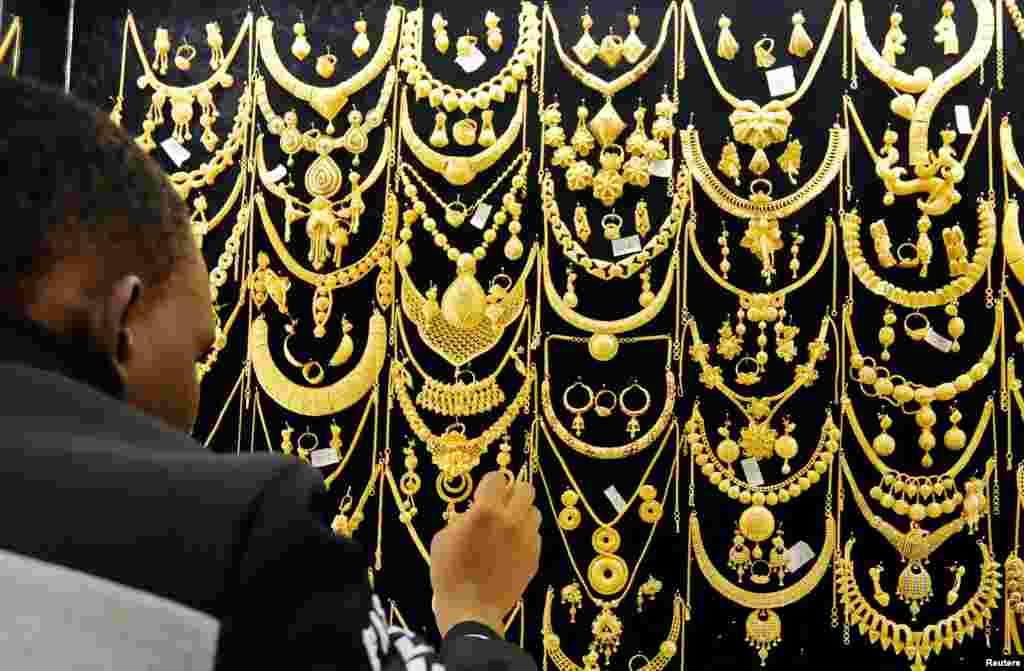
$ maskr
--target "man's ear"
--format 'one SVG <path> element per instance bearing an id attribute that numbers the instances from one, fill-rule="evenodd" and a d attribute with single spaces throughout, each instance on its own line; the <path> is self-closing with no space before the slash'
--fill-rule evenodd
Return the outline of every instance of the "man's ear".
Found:
<path id="1" fill-rule="evenodd" d="M 133 335 L 131 324 L 132 311 L 136 308 L 141 298 L 142 282 L 137 275 L 126 275 L 115 283 L 107 299 L 107 304 L 104 309 L 105 321 L 102 328 L 113 362 L 120 369 L 133 355 Z"/>

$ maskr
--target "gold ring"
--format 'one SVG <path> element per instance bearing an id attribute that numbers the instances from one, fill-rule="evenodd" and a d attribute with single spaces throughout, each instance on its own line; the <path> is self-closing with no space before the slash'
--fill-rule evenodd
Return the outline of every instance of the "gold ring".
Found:
<path id="1" fill-rule="evenodd" d="M 307 428 L 306 431 L 301 434 L 296 441 L 295 444 L 298 449 L 307 453 L 311 452 L 317 449 L 318 445 L 318 437 Z M 302 444 L 302 440 L 307 437 L 313 440 L 313 444 L 311 448 L 304 448 Z"/>
<path id="2" fill-rule="evenodd" d="M 325 376 L 322 366 L 317 361 L 310 361 L 302 366 L 302 373 L 307 382 L 312 385 L 316 385 L 322 382 Z M 312 373 L 313 369 L 319 371 L 316 375 Z"/>
<path id="3" fill-rule="evenodd" d="M 760 365 L 753 357 L 747 356 L 739 360 L 736 364 L 734 370 L 738 384 L 749 385 L 757 384 L 760 380 Z M 742 370 L 743 364 L 748 361 L 754 364 L 754 370 Z"/>
<path id="4" fill-rule="evenodd" d="M 926 338 L 930 330 L 930 323 L 928 319 L 923 313 L 915 311 L 906 316 L 903 323 L 905 331 L 910 338 L 915 341 L 920 341 Z M 910 319 L 916 316 L 923 322 L 922 328 L 912 328 L 910 325 Z"/>
<path id="5" fill-rule="evenodd" d="M 759 178 L 752 181 L 750 185 L 750 196 L 759 195 L 771 196 L 773 190 L 773 186 L 771 182 L 764 178 Z M 767 190 L 762 192 L 757 191 L 756 188 L 759 184 L 767 187 Z"/>
<path id="6" fill-rule="evenodd" d="M 601 417 L 606 417 L 610 416 L 616 406 L 617 400 L 616 394 L 603 386 L 602 389 L 595 395 L 593 407 L 597 415 Z M 610 405 L 602 405 L 600 401 L 603 396 L 610 396 L 612 400 Z"/>
<path id="7" fill-rule="evenodd" d="M 911 268 L 916 267 L 920 264 L 919 251 L 915 244 L 908 242 L 904 242 L 897 247 L 896 254 L 899 267 L 904 268 Z M 913 254 L 907 255 L 903 254 L 904 248 L 910 248 Z"/>

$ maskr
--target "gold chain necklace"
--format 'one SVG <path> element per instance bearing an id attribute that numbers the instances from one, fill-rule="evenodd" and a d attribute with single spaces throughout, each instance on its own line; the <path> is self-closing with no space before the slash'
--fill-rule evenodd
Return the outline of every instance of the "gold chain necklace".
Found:
<path id="1" fill-rule="evenodd" d="M 788 137 L 793 118 L 788 109 L 800 100 L 810 87 L 827 53 L 845 6 L 844 0 L 838 0 L 834 3 L 830 19 L 818 48 L 798 89 L 786 99 L 770 101 L 762 106 L 752 100 L 742 100 L 728 91 L 719 78 L 702 36 L 692 1 L 684 0 L 681 10 L 687 18 L 694 41 L 703 61 L 708 75 L 719 94 L 735 111 L 728 117 L 736 140 L 757 150 L 750 166 L 757 175 L 765 171 L 757 167 L 769 165 L 764 148 L 783 141 Z"/>
<path id="2" fill-rule="evenodd" d="M 969 464 L 980 445 L 989 426 L 994 406 L 992 399 L 988 399 L 972 436 L 957 461 L 942 474 L 926 475 L 909 475 L 888 466 L 879 458 L 876 451 L 867 438 L 849 396 L 842 399 L 844 412 L 858 443 L 872 465 L 881 477 L 881 482 L 870 490 L 870 496 L 883 506 L 918 523 L 928 517 L 934 518 L 953 513 L 964 503 L 964 497 L 959 490 L 955 479 Z"/>
<path id="3" fill-rule="evenodd" d="M 0 66 L 4 63 L 9 52 L 13 54 L 11 58 L 10 71 L 10 77 L 17 77 L 21 56 L 21 45 L 22 19 L 18 16 L 13 16 L 6 32 L 2 40 L 0 40 Z"/>
<path id="4" fill-rule="evenodd" d="M 690 517 L 691 550 L 704 577 L 719 594 L 737 604 L 752 610 L 746 621 L 747 641 L 757 650 L 763 666 L 771 648 L 781 642 L 782 622 L 775 610 L 792 604 L 803 598 L 817 587 L 827 571 L 832 558 L 836 532 L 831 512 L 827 506 L 825 514 L 825 539 L 823 547 L 814 564 L 799 581 L 783 589 L 772 592 L 752 592 L 736 585 L 720 573 L 709 556 L 701 538 L 699 518 L 695 510 Z"/>
<path id="5" fill-rule="evenodd" d="M 408 74 L 407 83 L 413 86 L 417 100 L 428 99 L 432 108 L 442 107 L 450 113 L 458 109 L 468 115 L 476 108 L 486 110 L 494 103 L 504 103 L 507 94 L 515 93 L 520 84 L 527 79 L 529 68 L 535 67 L 541 41 L 541 21 L 537 15 L 538 6 L 530 2 L 521 2 L 517 42 L 513 55 L 495 76 L 483 83 L 467 90 L 461 89 L 440 81 L 430 72 L 422 58 L 422 46 L 424 11 L 422 7 L 407 13 L 402 29 L 398 58 L 400 70 Z"/>
<path id="6" fill-rule="evenodd" d="M 250 351 L 253 368 L 260 383 L 268 395 L 283 408 L 300 415 L 318 417 L 336 414 L 355 404 L 372 389 L 384 364 L 387 347 L 387 325 L 383 316 L 375 309 L 370 319 L 366 348 L 356 366 L 340 380 L 324 387 L 308 387 L 293 382 L 279 370 L 269 350 L 267 321 L 261 316 L 257 317 L 250 328 L 251 347 Z"/>
<path id="7" fill-rule="evenodd" d="M 204 130 L 201 140 L 208 151 L 213 151 L 220 140 L 211 128 L 220 115 L 213 98 L 213 90 L 218 86 L 226 89 L 233 86 L 235 80 L 228 72 L 245 38 L 252 38 L 253 14 L 248 13 L 233 44 L 212 75 L 202 82 L 188 86 L 172 86 L 161 82 L 153 71 L 138 33 L 133 14 L 129 12 L 125 21 L 122 50 L 122 62 L 119 89 L 111 115 L 112 119 L 119 125 L 123 114 L 125 74 L 129 34 L 132 39 L 135 49 L 144 71 L 137 81 L 140 90 L 150 87 L 155 91 L 143 125 L 143 133 L 135 139 L 140 147 L 148 153 L 158 146 L 151 135 L 164 121 L 163 108 L 169 99 L 171 103 L 171 117 L 175 127 L 171 137 L 180 144 L 192 138 L 190 126 L 194 116 L 194 103 L 198 101 L 201 107 L 200 123 Z"/>
<path id="8" fill-rule="evenodd" d="M 629 592 L 651 545 L 662 514 L 651 517 L 649 534 L 632 571 L 624 559 L 617 554 L 621 546 L 621 535 L 614 527 L 630 509 L 645 487 L 648 478 L 674 431 L 676 435 L 676 454 L 663 488 L 663 500 L 657 503 L 659 512 L 664 509 L 673 475 L 677 472 L 679 456 L 679 436 L 677 423 L 663 435 L 662 441 L 648 465 L 637 489 L 611 522 L 604 522 L 598 517 L 589 504 L 583 491 L 573 477 L 545 425 L 541 422 L 541 427 L 548 444 L 569 481 L 574 496 L 568 499 L 563 495 L 563 501 L 581 502 L 598 527 L 592 537 L 592 545 L 597 555 L 591 562 L 585 578 L 577 563 L 562 523 L 558 527 L 568 559 L 584 592 L 595 607 L 601 609 L 592 626 L 593 639 L 590 649 L 588 668 L 596 664 L 598 655 L 603 654 L 607 663 L 611 655 L 618 649 L 622 632 L 622 622 L 614 612 Z M 538 459 L 537 466 L 552 514 L 559 517 L 547 477 Z M 610 600 L 601 599 L 593 593 L 591 588 L 605 596 L 620 595 Z"/>
<path id="9" fill-rule="evenodd" d="M 453 156 L 440 153 L 431 147 L 420 138 L 413 126 L 408 107 L 408 94 L 404 86 L 401 98 L 400 124 L 403 138 L 411 151 L 424 165 L 434 172 L 443 175 L 450 184 L 457 186 L 465 186 L 474 180 L 478 174 L 492 167 L 512 146 L 523 129 L 527 107 L 527 87 L 521 87 L 517 109 L 507 129 L 495 141 L 492 145 L 475 154 L 468 156 Z"/>
<path id="10" fill-rule="evenodd" d="M 556 414 L 551 396 L 551 383 L 549 345 L 551 340 L 561 340 L 581 344 L 588 342 L 585 338 L 551 335 L 545 339 L 545 375 L 541 387 L 541 402 L 544 415 L 550 428 L 561 441 L 577 452 L 592 458 L 608 460 L 628 457 L 643 451 L 655 442 L 669 426 L 674 416 L 676 393 L 675 377 L 671 369 L 672 342 L 670 336 L 651 336 L 623 338 L 620 342 L 627 345 L 632 344 L 649 343 L 655 340 L 665 340 L 667 344 L 665 375 L 666 392 L 663 408 L 651 428 L 641 436 L 621 445 L 613 446 L 595 446 L 575 436 L 565 426 Z"/>
<path id="11" fill-rule="evenodd" d="M 380 75 L 391 60 L 399 34 L 399 30 L 405 10 L 401 6 L 393 5 L 388 12 L 380 45 L 374 55 L 364 67 L 347 79 L 329 87 L 311 85 L 296 78 L 286 67 L 279 56 L 273 36 L 274 22 L 267 16 L 261 16 L 256 23 L 256 37 L 262 58 L 270 74 L 279 85 L 293 96 L 308 103 L 328 124 L 326 131 L 329 136 L 334 134 L 333 120 L 351 97 Z"/>
<path id="12" fill-rule="evenodd" d="M 378 302 L 385 307 L 392 302 L 390 247 L 395 235 L 398 212 L 397 196 L 389 192 L 385 199 L 384 215 L 378 239 L 367 253 L 359 260 L 329 273 L 320 273 L 308 270 L 292 256 L 285 243 L 281 238 L 267 210 L 263 193 L 257 193 L 254 200 L 258 208 L 264 230 L 277 255 L 289 272 L 315 288 L 312 306 L 314 325 L 314 334 L 321 338 L 325 333 L 325 326 L 333 307 L 333 289 L 346 287 L 362 279 L 378 265 L 382 268 L 377 280 L 376 290 Z M 262 160 L 261 143 L 257 143 L 257 162 Z"/>
<path id="13" fill-rule="evenodd" d="M 992 618 L 992 610 L 998 607 L 1000 580 L 1000 566 L 984 543 L 979 540 L 977 544 L 982 556 L 981 576 L 978 590 L 960 609 L 936 623 L 925 626 L 922 630 L 913 630 L 908 625 L 896 622 L 876 610 L 861 593 L 854 574 L 852 551 L 855 539 L 851 537 L 846 544 L 844 554 L 836 559 L 835 580 L 844 608 L 846 620 L 844 641 L 849 642 L 849 628 L 854 626 L 873 643 L 879 643 L 886 650 L 891 646 L 895 653 L 904 655 L 912 664 L 911 671 L 925 671 L 925 662 L 931 655 L 940 653 L 944 647 L 952 648 L 979 629 L 983 629 Z"/>

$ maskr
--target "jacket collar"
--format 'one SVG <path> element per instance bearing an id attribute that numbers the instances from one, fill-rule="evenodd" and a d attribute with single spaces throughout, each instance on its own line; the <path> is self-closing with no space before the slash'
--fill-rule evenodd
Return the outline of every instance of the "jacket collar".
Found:
<path id="1" fill-rule="evenodd" d="M 103 392 L 117 399 L 123 399 L 124 388 L 122 379 L 108 356 L 97 349 L 85 338 L 65 338 L 59 336 L 43 325 L 28 319 L 0 312 L 0 361 L 12 361 L 28 366 L 57 373 Z"/>

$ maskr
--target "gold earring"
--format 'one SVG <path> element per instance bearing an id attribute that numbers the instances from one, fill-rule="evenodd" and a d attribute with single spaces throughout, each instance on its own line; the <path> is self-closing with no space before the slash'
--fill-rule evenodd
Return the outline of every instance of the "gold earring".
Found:
<path id="1" fill-rule="evenodd" d="M 441 14 L 435 12 L 432 19 L 432 26 L 434 33 L 434 45 L 438 52 L 444 54 L 448 51 L 450 44 L 450 39 L 446 28 L 448 23 Z"/>
<path id="2" fill-rule="evenodd" d="M 869 569 L 869 574 L 873 583 L 874 589 L 874 598 L 879 605 L 886 608 L 890 602 L 890 595 L 881 588 L 881 574 L 885 568 L 880 564 Z"/>
<path id="3" fill-rule="evenodd" d="M 191 63 L 196 55 L 196 49 L 185 40 L 182 44 L 177 48 L 174 61 L 177 68 L 182 71 L 189 71 L 191 67 Z"/>
<path id="4" fill-rule="evenodd" d="M 495 457 L 500 471 L 505 477 L 509 485 L 515 483 L 516 475 L 507 467 L 511 464 L 512 458 L 511 454 L 512 446 L 509 436 L 505 434 L 499 447 L 499 454 Z"/>
<path id="5" fill-rule="evenodd" d="M 635 123 L 635 128 L 626 139 L 625 146 L 627 153 L 634 155 L 642 155 L 645 151 L 648 138 L 646 133 L 644 120 L 647 111 L 646 107 L 640 104 L 633 114 Z"/>
<path id="6" fill-rule="evenodd" d="M 718 23 L 720 30 L 717 46 L 717 54 L 719 57 L 730 61 L 734 59 L 739 50 L 739 46 L 737 41 L 731 32 L 730 27 L 732 22 L 730 18 L 721 14 Z"/>
<path id="7" fill-rule="evenodd" d="M 800 329 L 791 323 L 787 324 L 781 318 L 775 323 L 776 343 L 776 355 L 781 359 L 787 363 L 792 363 L 797 354 L 797 350 L 795 338 L 799 333 Z"/>
<path id="8" fill-rule="evenodd" d="M 591 234 L 591 228 L 588 221 L 587 209 L 578 203 L 574 212 L 574 224 L 575 232 L 582 242 L 587 242 Z"/>
<path id="9" fill-rule="evenodd" d="M 792 184 L 796 185 L 801 165 L 802 155 L 802 143 L 797 139 L 793 139 L 787 145 L 783 153 L 779 156 L 778 161 L 779 168 L 788 176 Z"/>
<path id="10" fill-rule="evenodd" d="M 635 208 L 635 229 L 637 234 L 641 239 L 645 238 L 650 231 L 651 227 L 647 205 L 645 199 L 641 198 L 638 202 Z"/>
<path id="11" fill-rule="evenodd" d="M 622 45 L 622 53 L 626 60 L 631 64 L 637 63 L 640 59 L 647 46 L 640 39 L 636 31 L 640 24 L 640 20 L 635 5 L 633 11 L 627 16 L 627 20 L 630 31 L 628 36 Z"/>
<path id="12" fill-rule="evenodd" d="M 893 420 L 886 414 L 883 413 L 878 415 L 881 432 L 873 439 L 872 448 L 877 455 L 884 457 L 889 456 L 895 452 L 896 443 L 892 435 L 888 433 L 888 429 L 892 426 Z"/>
<path id="13" fill-rule="evenodd" d="M 888 361 L 892 358 L 889 349 L 895 342 L 895 330 L 892 325 L 898 320 L 891 306 L 887 306 L 883 318 L 884 325 L 879 329 L 878 338 L 879 342 L 883 349 L 880 357 L 882 361 Z"/>
<path id="14" fill-rule="evenodd" d="M 587 385 L 578 380 L 565 390 L 562 400 L 564 406 L 574 417 L 572 428 L 579 437 L 586 426 L 582 415 L 594 407 L 595 395 L 592 389 Z M 588 397 L 584 405 L 575 407 L 569 402 L 569 393 L 577 387 L 581 388 Z"/>
<path id="15" fill-rule="evenodd" d="M 617 200 L 622 196 L 625 184 L 625 179 L 619 171 L 625 160 L 625 151 L 621 145 L 615 144 L 610 144 L 601 150 L 599 161 L 601 168 L 593 179 L 593 195 L 607 207 L 612 207 Z"/>
<path id="16" fill-rule="evenodd" d="M 950 409 L 950 415 L 949 419 L 951 426 L 944 434 L 944 444 L 946 448 L 952 451 L 961 451 L 966 446 L 967 440 L 966 433 L 959 427 L 959 423 L 962 419 L 962 414 L 955 406 Z"/>
<path id="17" fill-rule="evenodd" d="M 883 268 L 890 268 L 897 265 L 897 259 L 893 256 L 891 241 L 885 220 L 883 219 L 872 223 L 869 227 L 870 234 L 874 242 L 875 251 L 879 261 Z"/>
<path id="18" fill-rule="evenodd" d="M 585 105 L 581 103 L 577 109 L 577 126 L 570 140 L 571 145 L 578 155 L 582 157 L 588 156 L 595 146 L 595 139 L 588 127 L 587 120 L 589 116 L 589 111 Z"/>
<path id="19" fill-rule="evenodd" d="M 318 57 L 316 65 L 316 70 L 319 76 L 325 79 L 330 78 L 334 74 L 337 61 L 337 57 L 331 53 L 331 49 L 329 45 L 326 48 L 327 53 Z"/>
<path id="20" fill-rule="evenodd" d="M 947 594 L 946 602 L 948 606 L 953 606 L 958 599 L 962 579 L 966 571 L 965 568 L 957 563 L 954 564 L 948 568 L 954 575 L 954 584 Z"/>
<path id="21" fill-rule="evenodd" d="M 730 432 L 731 422 L 727 419 L 723 425 L 717 429 L 717 433 L 723 438 L 716 447 L 716 454 L 732 473 L 733 469 L 732 464 L 740 457 L 740 447 L 735 441 L 731 439 Z"/>
<path id="22" fill-rule="evenodd" d="M 571 531 L 579 527 L 582 518 L 579 509 L 575 507 L 579 499 L 578 495 L 574 490 L 566 489 L 560 498 L 564 508 L 559 512 L 558 519 L 558 524 L 564 530 Z"/>
<path id="23" fill-rule="evenodd" d="M 491 110 L 482 111 L 481 120 L 481 129 L 477 139 L 478 144 L 484 147 L 489 147 L 495 144 L 496 140 L 496 136 L 493 124 L 493 118 L 494 112 Z"/>
<path id="24" fill-rule="evenodd" d="M 569 605 L 570 617 L 570 622 L 575 624 L 575 618 L 577 610 L 583 605 L 582 593 L 579 585 L 576 581 L 562 588 L 561 593 L 561 603 L 564 605 Z"/>
<path id="25" fill-rule="evenodd" d="M 950 337 L 953 341 L 950 350 L 955 353 L 960 351 L 959 338 L 965 333 L 965 322 L 958 314 L 958 303 L 955 301 L 946 305 L 945 310 L 946 315 L 951 318 L 947 325 L 947 331 Z"/>
<path id="26" fill-rule="evenodd" d="M 353 532 L 352 524 L 347 514 L 353 505 L 354 501 L 351 495 L 351 487 L 348 487 L 346 493 L 339 502 L 339 511 L 335 516 L 332 521 L 331 527 L 335 534 L 344 537 L 351 537 Z"/>
<path id="27" fill-rule="evenodd" d="M 967 273 L 968 266 L 968 262 L 967 258 L 968 252 L 965 242 L 964 234 L 959 224 L 945 228 L 942 234 L 951 276 L 959 276 Z"/>
<path id="28" fill-rule="evenodd" d="M 438 111 L 435 116 L 435 127 L 428 141 L 433 147 L 442 148 L 449 144 L 446 126 L 447 114 L 442 111 Z"/>
<path id="29" fill-rule="evenodd" d="M 169 32 L 167 28 L 158 27 L 155 34 L 154 45 L 155 56 L 152 65 L 153 69 L 159 70 L 160 74 L 166 75 L 168 71 L 169 59 L 169 54 L 171 46 Z"/>
<path id="30" fill-rule="evenodd" d="M 610 416 L 616 407 L 617 403 L 617 397 L 615 393 L 603 386 L 600 390 L 596 393 L 593 406 L 595 413 L 600 417 L 605 418 Z M 611 397 L 610 405 L 602 405 L 602 399 L 606 397 Z"/>
<path id="31" fill-rule="evenodd" d="M 622 413 L 629 418 L 627 425 L 627 431 L 632 439 L 640 430 L 638 418 L 646 413 L 649 409 L 651 405 L 651 397 L 648 391 L 634 380 L 632 384 L 625 388 L 619 395 L 619 407 Z M 630 391 L 636 389 L 643 395 L 644 401 L 640 408 L 633 409 L 629 408 L 626 404 L 626 396 Z"/>
<path id="32" fill-rule="evenodd" d="M 775 64 L 776 60 L 775 56 L 771 53 L 774 48 L 775 42 L 773 38 L 764 36 L 754 44 L 755 61 L 758 68 L 767 68 L 771 67 Z"/>
<path id="33" fill-rule="evenodd" d="M 637 595 L 638 612 L 642 612 L 642 609 L 645 599 L 652 601 L 661 590 L 663 586 L 661 581 L 656 579 L 651 575 L 648 580 L 639 587 Z"/>
<path id="34" fill-rule="evenodd" d="M 943 45 L 944 55 L 955 55 L 959 54 L 959 42 L 957 32 L 957 28 L 953 16 L 955 10 L 955 6 L 952 0 L 947 0 L 943 4 L 941 10 L 942 16 L 936 24 L 934 28 L 935 32 L 934 43 Z"/>
<path id="35" fill-rule="evenodd" d="M 294 429 L 286 424 L 286 428 L 281 430 L 281 440 L 280 447 L 283 454 L 290 456 L 294 451 L 294 447 L 291 439 Z"/>
<path id="36" fill-rule="evenodd" d="M 610 26 L 608 35 L 602 40 L 599 51 L 599 55 L 609 68 L 613 68 L 617 66 L 621 60 L 623 55 L 623 39 L 614 33 L 614 27 Z"/>
<path id="37" fill-rule="evenodd" d="M 730 320 L 724 320 L 718 331 L 719 338 L 716 347 L 716 352 L 726 360 L 732 360 L 742 352 L 742 340 L 734 331 Z"/>
<path id="38" fill-rule="evenodd" d="M 881 52 L 883 59 L 891 65 L 895 66 L 897 57 L 906 53 L 906 49 L 907 35 L 902 31 L 901 26 L 903 18 L 902 14 L 894 9 L 890 17 L 890 26 L 884 38 L 883 47 Z"/>
<path id="39" fill-rule="evenodd" d="M 740 186 L 740 178 L 741 164 L 737 147 L 734 142 L 730 141 L 723 146 L 720 160 L 718 164 L 718 169 L 725 175 L 730 178 L 735 182 L 736 186 Z"/>
<path id="40" fill-rule="evenodd" d="M 298 456 L 300 460 L 306 463 L 310 463 L 310 454 L 318 448 L 318 438 L 315 434 L 311 432 L 309 427 L 307 426 L 306 430 L 300 435 L 295 444 Z M 308 447 L 303 447 L 303 439 L 308 439 L 312 439 L 312 445 Z M 307 441 L 307 446 L 310 443 Z"/>
<path id="41" fill-rule="evenodd" d="M 302 17 L 302 13 L 300 11 L 300 18 L 299 22 L 295 23 L 293 27 L 293 31 L 295 36 L 291 48 L 292 54 L 297 60 L 302 61 L 308 56 L 311 51 L 311 46 L 306 36 L 306 26 Z"/>
<path id="42" fill-rule="evenodd" d="M 502 30 L 499 27 L 500 18 L 494 12 L 489 10 L 486 15 L 484 21 L 487 28 L 487 33 L 486 40 L 488 45 L 491 50 L 496 52 L 500 50 L 503 42 Z"/>
<path id="43" fill-rule="evenodd" d="M 800 248 L 805 239 L 798 229 L 794 229 L 791 234 L 793 241 L 790 249 L 791 255 L 791 259 L 789 265 L 789 269 L 791 270 L 793 279 L 796 279 L 800 268 L 799 254 Z"/>
<path id="44" fill-rule="evenodd" d="M 721 258 L 719 268 L 723 276 L 723 278 L 728 279 L 728 274 L 731 268 L 731 262 L 728 260 L 730 252 L 728 241 L 729 233 L 723 222 L 722 232 L 718 238 L 718 242 L 720 246 Z"/>
<path id="45" fill-rule="evenodd" d="M 354 24 L 354 29 L 357 35 L 352 45 L 352 51 L 357 59 L 365 55 L 370 49 L 370 45 L 368 37 L 366 33 L 368 25 L 361 11 L 360 17 Z"/>
<path id="46" fill-rule="evenodd" d="M 639 515 L 642 520 L 649 524 L 653 524 L 659 521 L 662 515 L 663 511 L 661 503 L 656 499 L 657 495 L 657 490 L 652 485 L 646 484 L 639 488 L 638 494 L 642 501 L 639 510 Z"/>
<path id="47" fill-rule="evenodd" d="M 297 322 L 293 321 L 284 326 L 287 334 L 283 344 L 283 350 L 286 360 L 293 366 L 300 369 L 306 381 L 312 385 L 317 385 L 321 383 L 325 377 L 325 373 L 321 365 L 313 359 L 305 363 L 297 359 L 290 351 L 290 339 L 295 335 Z M 322 333 L 315 333 L 319 337 L 325 334 Z"/>
<path id="48" fill-rule="evenodd" d="M 215 22 L 206 23 L 207 43 L 211 50 L 210 65 L 211 69 L 215 70 L 219 68 L 224 59 L 223 44 L 223 36 L 219 24 Z"/>
<path id="49" fill-rule="evenodd" d="M 813 48 L 814 44 L 804 27 L 805 17 L 801 11 L 794 13 L 791 20 L 793 25 L 793 29 L 789 43 L 788 48 L 789 53 L 799 58 L 805 57 Z"/>
<path id="50" fill-rule="evenodd" d="M 649 267 L 640 272 L 641 286 L 641 291 L 638 300 L 641 307 L 645 308 L 654 302 L 655 296 L 654 292 L 652 291 L 651 278 L 651 272 Z"/>
<path id="51" fill-rule="evenodd" d="M 567 287 L 563 297 L 564 303 L 571 308 L 575 308 L 578 304 L 578 297 L 576 293 L 574 284 L 576 279 L 576 273 L 571 270 L 569 270 L 567 274 Z"/>
<path id="52" fill-rule="evenodd" d="M 786 559 L 786 550 L 784 540 L 783 532 L 780 525 L 775 535 L 772 540 L 772 549 L 770 550 L 768 564 L 769 576 L 773 573 L 777 575 L 781 587 L 784 583 L 784 578 L 788 571 L 788 565 Z"/>
<path id="53" fill-rule="evenodd" d="M 343 315 L 342 318 L 342 325 L 343 337 L 336 351 L 329 362 L 331 366 L 337 366 L 342 365 L 350 359 L 353 353 L 354 347 L 354 343 L 350 334 L 353 329 L 351 322 Z"/>
<path id="54" fill-rule="evenodd" d="M 599 50 L 598 46 L 591 35 L 590 31 L 593 26 L 593 21 L 589 13 L 589 6 L 585 6 L 583 15 L 581 16 L 582 34 L 573 48 L 573 50 L 579 60 L 585 65 L 589 64 L 597 55 Z"/>
<path id="55" fill-rule="evenodd" d="M 786 476 L 791 472 L 791 468 L 788 462 L 796 456 L 798 451 L 798 443 L 791 433 L 796 429 L 796 424 L 787 417 L 783 419 L 783 435 L 777 438 L 774 443 L 774 451 L 775 455 L 783 459 L 783 465 L 781 468 L 781 473 Z"/>
<path id="56" fill-rule="evenodd" d="M 623 224 L 623 218 L 615 213 L 610 213 L 603 216 L 601 222 L 601 226 L 603 230 L 605 238 L 610 241 L 620 239 L 621 235 L 621 228 Z"/>

